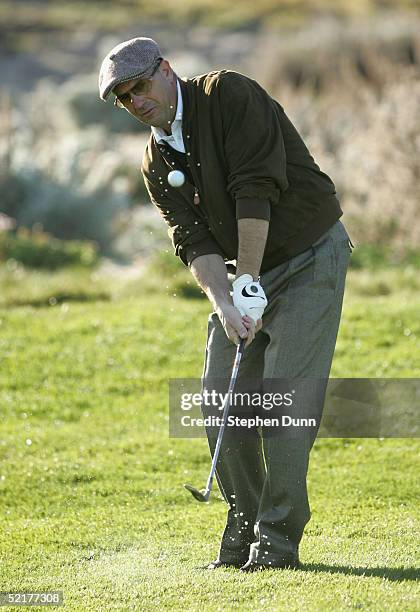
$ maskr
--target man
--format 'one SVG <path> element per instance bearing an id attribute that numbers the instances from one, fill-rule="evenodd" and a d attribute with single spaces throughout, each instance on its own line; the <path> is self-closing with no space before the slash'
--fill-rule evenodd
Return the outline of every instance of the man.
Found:
<path id="1" fill-rule="evenodd" d="M 210 388 L 215 380 L 228 378 L 239 338 L 247 338 L 240 373 L 242 380 L 259 379 L 264 389 L 273 389 L 281 379 L 322 381 L 315 394 L 301 388 L 300 409 L 306 401 L 319 420 L 340 320 L 346 273 L 351 250 L 348 234 L 339 220 L 342 213 L 332 180 L 320 170 L 281 106 L 255 81 L 234 71 L 220 70 L 187 79 L 179 79 L 153 39 L 137 38 L 119 44 L 103 59 L 99 79 L 100 98 L 106 100 L 112 91 L 116 105 L 128 111 L 135 119 L 151 126 L 151 135 L 143 158 L 142 173 L 151 199 L 167 223 L 176 254 L 188 267 L 215 309 L 210 316 L 203 379 L 203 385 Z M 245 436 L 226 431 L 216 472 L 218 483 L 229 509 L 218 558 L 207 567 L 236 566 L 247 572 L 271 567 L 294 568 L 299 566 L 298 547 L 310 515 L 306 485 L 309 455 L 318 427 L 295 434 L 277 435 L 254 428 Z M 188 178 L 180 188 L 171 187 L 167 180 L 169 171 L 181 170 Z M 236 261 L 236 280 L 229 282 L 228 261 Z M 211 452 L 215 445 L 215 430 L 207 429 Z"/>

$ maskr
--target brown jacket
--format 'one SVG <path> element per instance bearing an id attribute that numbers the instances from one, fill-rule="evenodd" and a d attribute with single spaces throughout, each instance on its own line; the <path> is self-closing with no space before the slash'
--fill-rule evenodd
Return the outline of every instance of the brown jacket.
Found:
<path id="1" fill-rule="evenodd" d="M 269 231 L 261 271 L 265 272 L 310 247 L 342 214 L 333 182 L 318 166 L 279 103 L 272 99 L 257 82 L 237 72 L 221 70 L 180 81 L 183 100 L 183 114 L 182 127 L 186 156 L 178 153 L 165 143 L 158 145 L 151 134 L 143 157 L 142 174 L 151 199 L 167 223 L 176 254 L 188 266 L 196 256 L 218 252 L 226 261 L 237 258 L 238 240 L 237 219 L 246 217 L 269 219 Z M 181 188 L 173 188 L 168 184 L 167 175 L 173 169 L 183 169 L 188 179 Z"/>

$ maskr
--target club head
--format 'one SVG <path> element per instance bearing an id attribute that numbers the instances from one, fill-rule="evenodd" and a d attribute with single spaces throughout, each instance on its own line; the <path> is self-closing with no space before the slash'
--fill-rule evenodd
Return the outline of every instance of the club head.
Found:
<path id="1" fill-rule="evenodd" d="M 200 502 L 208 502 L 210 494 L 210 490 L 205 493 L 200 492 L 199 490 L 188 484 L 184 484 L 184 487 L 192 494 L 194 498 Z"/>

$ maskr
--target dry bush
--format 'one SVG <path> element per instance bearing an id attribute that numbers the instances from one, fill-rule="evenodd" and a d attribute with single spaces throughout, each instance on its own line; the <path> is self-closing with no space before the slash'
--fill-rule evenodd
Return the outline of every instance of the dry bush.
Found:
<path id="1" fill-rule="evenodd" d="M 250 46 L 252 52 L 246 72 L 263 84 L 282 105 L 299 130 L 318 163 L 334 180 L 345 214 L 345 221 L 354 242 L 385 245 L 393 252 L 401 254 L 420 245 L 419 185 L 420 165 L 420 78 L 418 69 L 420 57 L 419 20 L 392 16 L 369 22 L 341 23 L 325 19 L 289 34 L 263 29 Z M 143 254 L 168 243 L 164 226 L 152 208 L 135 206 L 148 201 L 139 171 L 139 167 L 148 133 L 141 130 L 131 133 L 111 133 L 101 125 L 89 125 L 95 110 L 89 99 L 89 91 L 102 111 L 103 106 L 89 83 L 79 79 L 61 89 L 45 80 L 35 93 L 25 98 L 21 112 L 4 102 L 0 115 L 1 209 L 26 226 L 40 221 L 46 230 L 60 238 L 87 238 L 97 241 L 105 251 L 112 247 L 125 254 Z M 66 104 L 65 100 L 73 101 L 79 109 L 77 117 Z"/>
<path id="2" fill-rule="evenodd" d="M 395 81 L 384 85 L 380 97 L 372 88 L 355 86 L 350 89 L 334 89 L 315 101 L 308 91 L 299 93 L 289 91 L 283 96 L 285 107 L 321 168 L 331 176 L 335 183 L 353 241 L 357 243 L 383 244 L 401 256 L 406 250 L 420 248 L 420 79 L 416 70 L 404 69 Z"/>
<path id="3" fill-rule="evenodd" d="M 52 83 L 45 80 L 34 94 L 26 98 L 23 112 L 12 106 L 4 94 L 2 101 L 0 148 L 1 168 L 0 172 L 1 210 L 17 220 L 19 225 L 30 227 L 39 222 L 46 231 L 59 238 L 70 239 L 88 239 L 96 241 L 104 252 L 111 254 L 113 250 L 113 242 L 127 224 L 126 220 L 130 210 L 147 197 L 139 171 L 139 167 L 146 138 L 145 134 L 137 135 L 109 135 L 103 127 L 93 126 L 78 129 L 69 108 L 61 102 L 64 98 Z"/>
<path id="4" fill-rule="evenodd" d="M 406 17 L 390 17 L 370 22 L 344 26 L 336 22 L 322 22 L 283 40 L 266 38 L 258 49 L 268 60 L 261 66 L 265 86 L 282 105 L 300 132 L 319 165 L 335 182 L 352 238 L 355 243 L 381 244 L 400 257 L 409 249 L 420 249 L 420 21 L 415 19 L 408 21 Z"/>
<path id="5" fill-rule="evenodd" d="M 271 91 L 278 92 L 285 84 L 297 90 L 303 87 L 307 88 L 314 95 L 323 94 L 331 89 L 353 87 L 356 82 L 361 86 L 366 85 L 378 92 L 382 86 L 395 78 L 402 66 L 420 66 L 420 18 L 415 14 L 411 16 L 401 13 L 386 13 L 371 18 L 355 19 L 348 21 L 341 21 L 332 17 L 310 21 L 307 25 L 294 31 L 280 31 L 264 28 L 260 31 L 248 63 L 248 71 Z"/>

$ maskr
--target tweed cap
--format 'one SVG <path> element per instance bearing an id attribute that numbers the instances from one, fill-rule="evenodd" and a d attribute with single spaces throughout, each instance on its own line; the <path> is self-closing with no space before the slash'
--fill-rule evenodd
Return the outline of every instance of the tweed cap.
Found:
<path id="1" fill-rule="evenodd" d="M 102 100 L 106 101 L 111 91 L 120 83 L 136 78 L 148 78 L 152 74 L 158 60 L 162 59 L 162 54 L 157 44 L 153 39 L 142 37 L 137 37 L 121 43 L 117 45 L 107 54 L 102 63 L 99 74 L 99 93 Z"/>

